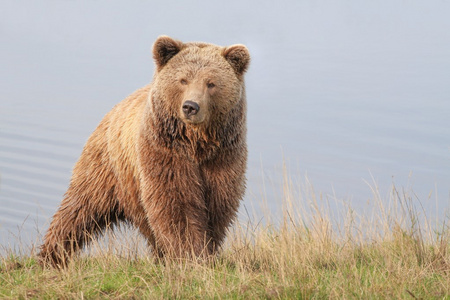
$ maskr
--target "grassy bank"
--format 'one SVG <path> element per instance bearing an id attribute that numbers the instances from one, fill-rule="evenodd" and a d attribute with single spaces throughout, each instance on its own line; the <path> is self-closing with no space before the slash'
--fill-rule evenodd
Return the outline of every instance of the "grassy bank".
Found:
<path id="1" fill-rule="evenodd" d="M 66 270 L 43 269 L 36 263 L 33 251 L 21 256 L 10 254 L 0 258 L 0 298 L 140 298 L 233 298 L 237 299 L 260 298 L 283 299 L 325 298 L 376 299 L 450 299 L 450 234 L 448 215 L 445 220 L 431 222 L 408 193 L 398 191 L 393 187 L 389 196 L 382 198 L 374 187 L 368 211 L 359 216 L 350 206 L 343 204 L 341 210 L 337 212 L 328 208 L 327 201 L 316 195 L 311 187 L 296 189 L 289 179 L 285 178 L 283 202 L 283 215 L 279 220 L 268 212 L 262 220 L 236 224 L 230 233 L 222 254 L 212 262 L 174 262 L 158 263 L 146 254 L 145 244 L 136 232 L 126 232 L 117 236 L 112 233 L 73 261 Z"/>

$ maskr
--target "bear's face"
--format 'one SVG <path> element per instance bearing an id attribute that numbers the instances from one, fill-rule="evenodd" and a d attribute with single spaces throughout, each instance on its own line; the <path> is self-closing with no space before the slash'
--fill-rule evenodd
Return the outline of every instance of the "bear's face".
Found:
<path id="1" fill-rule="evenodd" d="M 153 53 L 157 68 L 153 84 L 153 106 L 159 106 L 154 109 L 162 109 L 170 115 L 182 121 L 183 123 L 198 126 L 202 124 L 207 126 L 212 122 L 221 124 L 230 112 L 242 99 L 244 86 L 243 81 L 243 75 L 249 64 L 250 58 L 247 48 L 242 45 L 234 45 L 226 48 L 204 43 L 183 43 L 167 37 L 159 37 L 154 45 Z"/>

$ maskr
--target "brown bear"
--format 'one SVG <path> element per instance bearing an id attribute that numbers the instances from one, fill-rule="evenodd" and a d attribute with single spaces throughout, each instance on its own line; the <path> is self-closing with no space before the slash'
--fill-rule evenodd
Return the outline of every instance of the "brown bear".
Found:
<path id="1" fill-rule="evenodd" d="M 245 176 L 247 156 L 246 133 L 246 96 L 243 76 L 250 62 L 250 56 L 246 47 L 240 44 L 224 47 L 199 42 L 185 43 L 162 35 L 154 43 L 153 52 L 156 68 L 152 83 L 138 90 L 114 107 L 104 118 L 88 140 L 74 169 L 69 188 L 45 235 L 39 256 L 42 262 L 63 266 L 72 255 L 109 227 L 123 220 L 138 228 L 145 237 L 157 257 L 184 258 L 208 257 L 216 252 L 224 240 L 227 229 L 234 220 L 245 189 Z"/>

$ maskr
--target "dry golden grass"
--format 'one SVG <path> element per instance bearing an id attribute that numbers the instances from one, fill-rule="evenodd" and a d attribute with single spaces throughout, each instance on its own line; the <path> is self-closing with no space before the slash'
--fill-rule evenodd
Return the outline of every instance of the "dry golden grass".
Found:
<path id="1" fill-rule="evenodd" d="M 331 210 L 327 200 L 316 194 L 307 180 L 294 185 L 287 175 L 284 179 L 282 209 L 282 216 L 276 216 L 267 212 L 261 220 L 237 223 L 231 230 L 223 252 L 211 262 L 168 261 L 161 263 L 154 261 L 139 234 L 126 228 L 115 232 L 108 232 L 105 239 L 96 242 L 62 271 L 42 268 L 36 263 L 33 251 L 25 255 L 10 254 L 0 258 L 0 298 L 118 298 L 147 298 L 151 299 L 168 298 L 214 298 L 237 299 L 260 298 L 281 299 L 328 298 L 351 299 L 450 299 L 450 254 L 448 216 L 439 222 L 429 220 L 411 195 L 404 191 L 400 192 L 393 186 L 388 199 L 383 199 L 377 189 L 373 186 L 373 196 L 369 204 L 370 210 L 359 215 L 345 202 L 340 211 Z"/>

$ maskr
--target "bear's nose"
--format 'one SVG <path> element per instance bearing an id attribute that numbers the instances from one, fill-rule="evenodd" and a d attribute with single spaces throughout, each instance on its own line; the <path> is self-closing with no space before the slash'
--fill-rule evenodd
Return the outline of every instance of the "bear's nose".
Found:
<path id="1" fill-rule="evenodd" d="M 185 101 L 182 107 L 182 109 L 184 113 L 186 116 L 187 117 L 197 114 L 200 108 L 198 104 L 192 101 L 188 100 L 186 101 Z"/>

